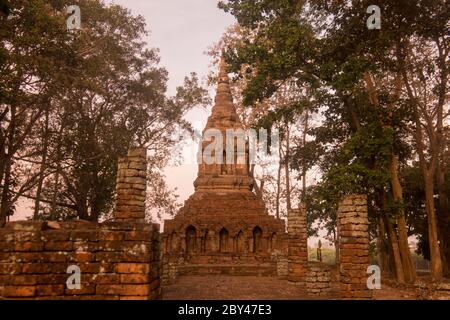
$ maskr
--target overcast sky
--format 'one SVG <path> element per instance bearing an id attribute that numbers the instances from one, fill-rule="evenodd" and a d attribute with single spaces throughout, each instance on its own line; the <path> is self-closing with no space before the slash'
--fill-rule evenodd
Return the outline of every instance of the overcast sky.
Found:
<path id="1" fill-rule="evenodd" d="M 196 72 L 201 76 L 205 76 L 211 59 L 203 53 L 212 43 L 217 42 L 227 27 L 235 22 L 234 18 L 230 15 L 217 8 L 217 0 L 116 0 L 106 2 L 113 2 L 130 9 L 133 15 L 141 15 L 146 19 L 148 29 L 151 33 L 147 39 L 149 45 L 160 49 L 161 65 L 166 67 L 169 72 L 169 90 L 172 94 L 176 86 L 181 84 L 184 77 L 192 71 Z"/>

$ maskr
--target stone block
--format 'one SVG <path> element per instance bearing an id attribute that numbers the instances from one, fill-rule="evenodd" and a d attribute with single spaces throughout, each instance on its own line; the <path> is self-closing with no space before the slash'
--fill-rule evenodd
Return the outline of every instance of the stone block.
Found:
<path id="1" fill-rule="evenodd" d="M 73 249 L 73 242 L 69 241 L 46 241 L 48 242 L 44 242 L 44 250 L 49 251 L 72 251 Z"/>
<path id="2" fill-rule="evenodd" d="M 151 279 L 149 275 L 147 274 L 120 274 L 120 283 L 127 284 L 145 284 L 149 283 Z"/>
<path id="3" fill-rule="evenodd" d="M 96 294 L 105 295 L 109 295 L 132 296 L 146 296 L 149 294 L 150 290 L 148 285 L 125 284 L 115 285 L 103 284 L 99 284 L 96 288 Z"/>
<path id="4" fill-rule="evenodd" d="M 47 284 L 43 285 L 37 285 L 36 288 L 36 295 L 39 296 L 59 296 L 64 294 L 64 292 L 65 286 L 61 284 Z"/>
<path id="5" fill-rule="evenodd" d="M 11 285 L 22 286 L 27 286 L 36 285 L 38 281 L 37 281 L 38 276 L 36 275 L 23 275 L 19 276 L 13 275 L 7 274 L 9 275 L 0 275 L 0 284 L 9 286 L 7 285 L 13 286 Z"/>
<path id="6" fill-rule="evenodd" d="M 145 263 L 120 263 L 116 265 L 116 269 L 115 269 L 117 273 L 123 273 L 128 274 L 133 273 L 142 274 L 146 274 L 151 271 L 150 270 L 150 265 Z"/>
<path id="7" fill-rule="evenodd" d="M 36 288 L 35 286 L 0 286 L 0 296 L 11 298 L 27 297 L 31 297 L 35 296 Z"/>
<path id="8" fill-rule="evenodd" d="M 76 296 L 73 298 L 78 299 L 82 299 L 77 296 L 83 295 L 94 295 L 96 292 L 96 286 L 99 286 L 94 283 L 89 283 L 83 280 L 83 276 L 82 275 L 80 289 L 70 289 L 66 287 L 65 286 L 65 290 L 64 294 L 67 295 L 72 295 Z M 91 299 L 91 296 L 88 297 L 87 299 Z"/>

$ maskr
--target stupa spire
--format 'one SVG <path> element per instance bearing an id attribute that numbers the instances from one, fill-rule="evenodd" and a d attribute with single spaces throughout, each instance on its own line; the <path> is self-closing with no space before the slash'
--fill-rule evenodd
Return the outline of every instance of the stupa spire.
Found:
<path id="1" fill-rule="evenodd" d="M 218 83 L 222 82 L 227 83 L 229 84 L 229 80 L 227 70 L 227 65 L 224 57 L 222 53 L 219 64 L 219 74 Z"/>
<path id="2" fill-rule="evenodd" d="M 223 54 L 220 60 L 215 101 L 211 114 L 208 118 L 203 134 L 210 129 L 221 132 L 222 150 L 220 151 L 223 155 L 221 163 L 207 163 L 203 161 L 199 165 L 198 177 L 194 183 L 196 191 L 217 192 L 239 192 L 250 193 L 253 187 L 253 178 L 249 175 L 248 154 L 249 150 L 246 147 L 245 154 L 245 163 L 237 163 L 237 144 L 233 147 L 234 153 L 227 158 L 227 131 L 230 129 L 236 131 L 243 128 L 233 102 L 227 68 Z M 212 143 L 210 139 L 201 142 L 201 154 L 204 154 L 206 148 Z M 228 159 L 235 159 L 230 161 Z"/>
<path id="3" fill-rule="evenodd" d="M 235 107 L 233 103 L 233 100 L 231 91 L 230 82 L 227 71 L 227 65 L 224 58 L 223 53 L 220 59 L 218 77 L 217 83 L 217 87 L 215 99 L 215 105 L 212 110 L 212 117 L 219 113 L 222 115 L 234 118 L 234 119 L 239 120 L 237 116 Z"/>

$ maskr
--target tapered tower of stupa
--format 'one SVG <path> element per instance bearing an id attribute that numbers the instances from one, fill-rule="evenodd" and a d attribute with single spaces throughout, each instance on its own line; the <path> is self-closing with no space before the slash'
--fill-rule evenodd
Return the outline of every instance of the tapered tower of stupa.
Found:
<path id="1" fill-rule="evenodd" d="M 199 165 L 198 176 L 194 183 L 195 190 L 201 192 L 245 192 L 249 193 L 253 188 L 253 180 L 250 176 L 249 167 L 249 153 L 248 144 L 243 140 L 245 139 L 242 125 L 233 102 L 228 74 L 227 75 L 225 60 L 221 58 L 218 77 L 217 90 L 215 98 L 215 102 L 203 132 L 203 138 L 208 134 L 220 133 L 220 139 L 216 141 L 216 138 L 211 136 L 211 139 L 203 139 L 200 146 L 202 158 Z M 223 153 L 218 157 L 213 159 L 213 163 L 209 163 L 203 158 L 207 153 L 205 149 L 215 143 L 223 143 L 219 151 Z M 227 140 L 227 132 L 235 134 L 232 140 Z M 227 155 L 227 142 L 232 150 L 231 154 Z M 241 155 L 245 163 L 237 160 Z M 237 147 L 241 143 L 241 150 Z M 238 134 L 241 140 L 238 142 Z"/>

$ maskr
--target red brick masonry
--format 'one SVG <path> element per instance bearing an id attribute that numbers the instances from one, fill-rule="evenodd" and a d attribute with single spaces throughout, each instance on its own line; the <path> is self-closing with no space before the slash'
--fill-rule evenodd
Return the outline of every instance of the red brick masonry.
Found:
<path id="1" fill-rule="evenodd" d="M 159 266 L 159 234 L 157 225 L 132 222 L 109 222 L 101 224 L 79 221 L 56 223 L 23 221 L 9 223 L 0 230 L 0 298 L 63 299 L 157 299 L 160 294 Z M 81 289 L 68 289 L 66 282 L 71 275 L 66 269 L 71 265 L 77 265 L 81 272 Z"/>

